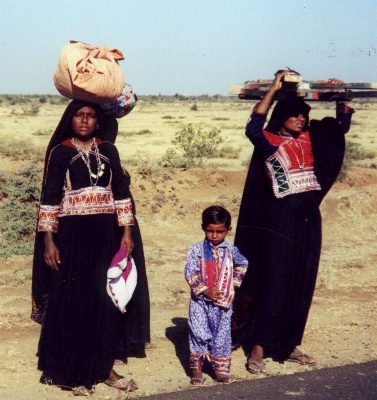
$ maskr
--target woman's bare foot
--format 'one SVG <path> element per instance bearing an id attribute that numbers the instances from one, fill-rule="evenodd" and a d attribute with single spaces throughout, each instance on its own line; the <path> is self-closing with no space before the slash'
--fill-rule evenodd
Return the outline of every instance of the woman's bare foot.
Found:
<path id="1" fill-rule="evenodd" d="M 247 360 L 246 367 L 246 368 L 250 373 L 257 374 L 263 372 L 265 368 L 265 364 L 263 360 L 263 354 L 264 356 L 263 347 L 259 345 L 254 345 L 250 354 Z"/>
<path id="2" fill-rule="evenodd" d="M 113 382 L 123 378 L 123 376 L 119 375 L 113 368 L 110 372 L 108 379 L 108 380 Z"/>
<path id="3" fill-rule="evenodd" d="M 138 386 L 136 382 L 132 379 L 128 380 L 124 377 L 120 375 L 117 373 L 112 369 L 109 374 L 109 378 L 104 381 L 105 384 L 111 387 L 128 392 L 130 392 L 134 391 L 138 389 Z"/>
<path id="4" fill-rule="evenodd" d="M 296 364 L 303 365 L 314 366 L 317 364 L 316 363 L 315 359 L 311 356 L 307 354 L 303 353 L 297 348 L 295 348 L 286 361 L 291 362 L 298 363 Z"/>

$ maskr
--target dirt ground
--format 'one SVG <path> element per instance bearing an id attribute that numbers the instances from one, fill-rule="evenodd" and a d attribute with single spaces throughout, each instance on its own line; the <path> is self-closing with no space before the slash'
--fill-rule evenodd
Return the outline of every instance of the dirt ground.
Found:
<path id="1" fill-rule="evenodd" d="M 245 165 L 252 149 L 243 137 L 242 129 L 249 111 L 249 105 L 199 105 L 199 113 L 194 116 L 181 105 L 168 106 L 157 104 L 153 106 L 143 105 L 129 120 L 121 121 L 119 147 L 124 160 L 133 160 L 129 169 L 132 176 L 132 191 L 137 204 L 137 214 L 143 236 L 151 298 L 151 331 L 153 348 L 147 351 L 147 357 L 142 359 L 129 359 L 127 365 L 117 367 L 117 371 L 136 380 L 140 389 L 132 394 L 123 394 L 102 384 L 97 385 L 93 399 L 119 399 L 189 389 L 188 366 L 187 318 L 189 295 L 188 285 L 182 277 L 186 252 L 190 244 L 201 239 L 200 216 L 203 208 L 214 203 L 226 206 L 234 218 L 233 223 L 235 227 L 247 167 Z M 377 262 L 376 234 L 377 172 L 372 161 L 353 168 L 344 182 L 336 184 L 322 205 L 323 225 L 323 243 L 319 277 L 302 348 L 317 359 L 319 368 L 355 363 L 377 359 L 377 317 L 377 283 L 375 266 Z M 72 392 L 38 383 L 40 373 L 36 368 L 36 354 L 40 326 L 30 321 L 30 284 L 32 256 L 0 259 L 0 398 L 9 400 L 34 399 L 58 400 L 72 397 Z M 175 118 L 215 126 L 220 123 L 229 143 L 241 147 L 239 159 L 219 161 L 217 168 L 183 169 L 143 168 L 136 162 L 138 157 L 147 157 L 150 161 L 168 147 L 174 130 L 160 119 L 163 113 Z M 45 107 L 35 119 L 29 117 L 13 122 L 8 109 L 1 108 L 0 138 L 6 138 L 11 129 L 22 139 L 24 129 L 37 129 L 43 118 L 43 129 L 49 130 L 55 125 L 62 110 Z M 233 353 L 232 373 L 241 379 L 259 379 L 274 375 L 290 374 L 310 368 L 288 363 L 279 364 L 267 358 L 266 374 L 256 377 L 246 372 L 244 352 L 240 349 Z M 377 112 L 360 106 L 360 112 L 351 134 L 353 139 L 376 150 L 373 138 Z M 2 155 L 0 160 L 7 173 L 17 168 L 17 164 Z M 48 139 L 47 135 L 34 135 L 35 143 L 43 147 Z M 150 128 L 151 134 L 137 134 L 138 130 Z M 228 119 L 218 122 L 213 115 L 220 115 Z M 136 133 L 127 139 L 127 131 Z M 314 110 L 319 114 L 329 110 Z M 207 385 L 214 384 L 209 377 Z M 129 149 L 123 155 L 122 148 Z"/>

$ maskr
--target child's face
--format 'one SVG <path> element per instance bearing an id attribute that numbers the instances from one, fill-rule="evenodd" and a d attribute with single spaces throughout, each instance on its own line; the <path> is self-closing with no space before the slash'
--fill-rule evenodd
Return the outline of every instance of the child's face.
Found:
<path id="1" fill-rule="evenodd" d="M 226 228 L 224 223 L 220 224 L 209 224 L 204 227 L 203 228 L 207 240 L 209 241 L 215 246 L 223 242 L 226 236 L 231 229 L 232 228 Z"/>

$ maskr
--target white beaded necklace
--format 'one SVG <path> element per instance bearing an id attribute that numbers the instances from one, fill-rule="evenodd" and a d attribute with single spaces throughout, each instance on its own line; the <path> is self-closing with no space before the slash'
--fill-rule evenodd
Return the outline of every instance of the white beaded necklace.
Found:
<path id="1" fill-rule="evenodd" d="M 103 175 L 105 167 L 105 164 L 101 162 L 98 147 L 94 137 L 92 140 L 92 144 L 87 151 L 83 151 L 79 146 L 74 137 L 70 140 L 75 147 L 88 170 L 91 186 L 96 186 L 98 182 L 99 177 Z M 97 165 L 97 174 L 94 174 L 91 169 L 89 155 L 91 148 L 95 148 L 94 149 Z"/>

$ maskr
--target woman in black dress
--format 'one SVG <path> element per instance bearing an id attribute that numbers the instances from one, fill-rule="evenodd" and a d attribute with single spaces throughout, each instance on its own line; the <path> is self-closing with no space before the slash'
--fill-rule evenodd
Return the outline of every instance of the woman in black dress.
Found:
<path id="1" fill-rule="evenodd" d="M 71 387 L 76 395 L 89 395 L 95 383 L 102 381 L 110 386 L 124 390 L 136 390 L 136 383 L 120 376 L 112 369 L 118 344 L 124 333 L 124 317 L 114 305 L 106 292 L 106 273 L 111 260 L 121 245 L 126 245 L 130 254 L 135 244 L 132 231 L 135 221 L 129 185 L 129 177 L 124 173 L 116 147 L 108 141 L 100 107 L 93 104 L 73 100 L 67 108 L 51 140 L 47 150 L 33 266 L 33 307 L 32 318 L 42 324 L 38 355 L 39 359 L 38 367 L 43 373 L 41 381 Z M 149 304 L 148 292 L 144 268 L 139 277 L 139 296 L 145 295 Z M 149 308 L 142 329 L 146 340 L 149 339 Z M 128 318 L 127 323 L 132 325 L 132 319 Z"/>
<path id="2" fill-rule="evenodd" d="M 284 76 L 292 72 L 282 71 L 276 74 L 272 86 L 260 103 L 256 105 L 246 127 L 246 133 L 255 147 L 244 189 L 235 239 L 235 244 L 250 262 L 250 268 L 236 297 L 234 307 L 233 329 L 235 340 L 245 332 L 251 347 L 247 362 L 248 372 L 257 373 L 264 369 L 263 357 L 269 357 L 281 361 L 285 360 L 313 366 L 315 362 L 311 356 L 302 353 L 298 348 L 302 339 L 315 287 L 321 248 L 321 226 L 320 203 L 335 181 L 341 168 L 345 147 L 344 135 L 349 129 L 353 110 L 343 104 L 337 104 L 337 118 L 326 117 L 320 121 L 309 121 L 310 107 L 299 97 L 278 101 L 264 131 L 263 128 L 269 109 L 277 92 L 281 87 Z"/>

